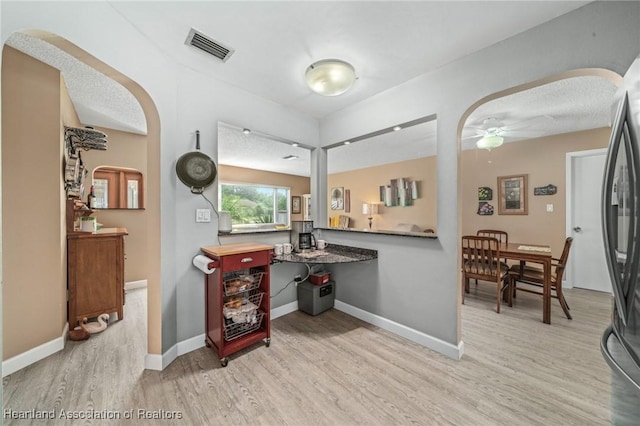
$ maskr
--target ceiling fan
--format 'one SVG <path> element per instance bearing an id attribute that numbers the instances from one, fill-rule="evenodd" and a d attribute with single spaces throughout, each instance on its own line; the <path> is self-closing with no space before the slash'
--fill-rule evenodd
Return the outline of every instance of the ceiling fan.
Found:
<path id="1" fill-rule="evenodd" d="M 468 138 L 481 138 L 476 141 L 476 146 L 481 149 L 491 149 L 496 148 L 502 145 L 504 141 L 503 135 L 507 132 L 504 127 L 504 123 L 495 117 L 490 117 L 483 120 L 482 127 L 476 129 L 476 135 Z"/>
<path id="2" fill-rule="evenodd" d="M 499 147 L 504 143 L 505 137 L 524 138 L 534 136 L 525 134 L 519 131 L 530 126 L 536 121 L 542 119 L 553 119 L 553 117 L 546 115 L 542 115 L 518 121 L 512 124 L 506 126 L 502 119 L 495 117 L 488 117 L 480 121 L 478 125 L 474 125 L 466 126 L 463 130 L 464 133 L 468 133 L 473 132 L 474 134 L 463 136 L 462 140 L 474 139 L 478 139 L 475 143 L 477 148 L 490 150 Z"/>

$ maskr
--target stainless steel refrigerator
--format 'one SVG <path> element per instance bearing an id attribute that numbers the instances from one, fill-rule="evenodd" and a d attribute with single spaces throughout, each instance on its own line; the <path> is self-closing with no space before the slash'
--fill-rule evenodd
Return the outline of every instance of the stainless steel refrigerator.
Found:
<path id="1" fill-rule="evenodd" d="M 615 99 L 611 138 L 605 167 L 602 204 L 603 234 L 608 267 L 614 295 L 614 304 L 611 324 L 601 338 L 601 350 L 605 359 L 612 369 L 611 420 L 613 424 L 640 424 L 640 138 L 640 57 L 635 60 L 625 77 Z"/>

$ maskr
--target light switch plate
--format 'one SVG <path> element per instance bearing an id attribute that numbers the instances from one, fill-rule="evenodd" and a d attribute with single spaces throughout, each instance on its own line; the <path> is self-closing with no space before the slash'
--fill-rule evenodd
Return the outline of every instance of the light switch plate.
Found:
<path id="1" fill-rule="evenodd" d="M 553 212 L 553 208 L 554 208 L 553 204 L 547 204 L 546 207 L 546 211 L 549 212 Z"/>
<path id="2" fill-rule="evenodd" d="M 211 210 L 209 209 L 197 209 L 196 212 L 196 222 L 198 223 L 211 222 Z"/>

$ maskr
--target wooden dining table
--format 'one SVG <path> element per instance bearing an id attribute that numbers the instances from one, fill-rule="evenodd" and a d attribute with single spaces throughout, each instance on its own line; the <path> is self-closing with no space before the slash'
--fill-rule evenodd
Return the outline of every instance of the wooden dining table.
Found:
<path id="1" fill-rule="evenodd" d="M 549 246 L 543 246 L 535 244 L 515 243 L 503 243 L 499 245 L 500 254 L 500 258 L 515 260 L 520 261 L 521 267 L 526 262 L 542 264 L 544 277 L 543 288 L 543 322 L 550 325 L 551 309 L 551 275 L 552 255 Z"/>

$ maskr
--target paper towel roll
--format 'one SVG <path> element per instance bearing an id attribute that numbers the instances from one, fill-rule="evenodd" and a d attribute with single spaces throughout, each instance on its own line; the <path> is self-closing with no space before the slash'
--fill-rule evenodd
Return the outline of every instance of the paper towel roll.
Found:
<path id="1" fill-rule="evenodd" d="M 216 269 L 214 268 L 209 269 L 209 264 L 213 262 L 213 260 L 205 256 L 201 255 L 198 255 L 193 258 L 193 265 L 200 270 L 206 274 L 210 274 Z"/>
<path id="2" fill-rule="evenodd" d="M 219 219 L 218 228 L 219 232 L 228 233 L 232 232 L 232 222 L 230 212 L 226 211 L 220 211 L 219 214 Z"/>

